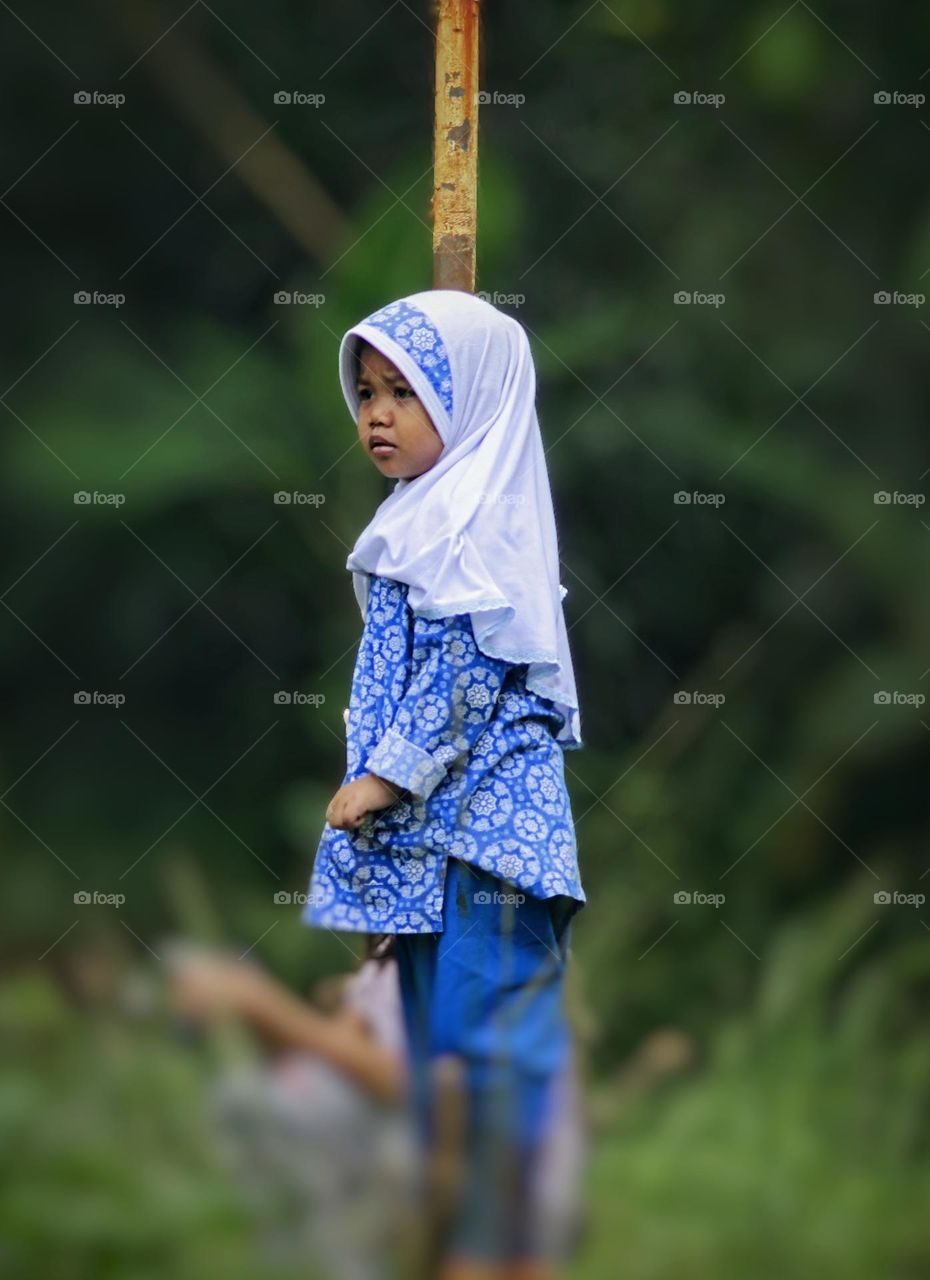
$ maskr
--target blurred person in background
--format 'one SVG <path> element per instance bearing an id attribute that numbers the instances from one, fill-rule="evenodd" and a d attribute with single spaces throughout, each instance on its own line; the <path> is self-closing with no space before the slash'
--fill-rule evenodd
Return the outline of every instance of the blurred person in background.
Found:
<path id="1" fill-rule="evenodd" d="M 397 966 L 390 936 L 372 938 L 368 954 L 353 972 L 324 980 L 313 987 L 311 1005 L 296 996 L 255 963 L 188 942 L 168 945 L 174 1011 L 191 1028 L 231 1015 L 250 1026 L 265 1045 L 266 1059 L 258 1066 L 223 1067 L 207 1086 L 211 1114 L 225 1138 L 232 1169 L 268 1222 L 265 1246 L 271 1258 L 290 1263 L 313 1259 L 332 1280 L 379 1280 L 410 1275 L 427 1208 L 418 1193 L 414 1117 L 408 1104 L 409 1063 Z M 586 1146 L 578 1078 L 573 1055 L 556 1081 L 553 1121 L 533 1189 L 533 1233 L 550 1258 L 567 1261 L 579 1240 L 581 1204 L 577 1193 Z"/>

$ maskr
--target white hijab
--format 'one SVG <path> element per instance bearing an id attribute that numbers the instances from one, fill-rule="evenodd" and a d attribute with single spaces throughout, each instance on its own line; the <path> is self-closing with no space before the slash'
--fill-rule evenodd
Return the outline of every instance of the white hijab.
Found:
<path id="1" fill-rule="evenodd" d="M 526 332 L 517 321 L 475 296 L 458 290 L 429 290 L 392 302 L 347 331 L 339 349 L 340 381 L 350 413 L 357 420 L 358 398 L 353 351 L 357 337 L 372 345 L 396 366 L 418 395 L 445 445 L 433 468 L 410 480 L 400 479 L 359 536 L 346 562 L 363 618 L 367 604 L 368 573 L 408 583 L 408 604 L 416 614 L 433 618 L 469 613 L 478 647 L 489 656 L 528 666 L 526 687 L 553 701 L 566 720 L 557 740 L 567 749 L 581 746 L 578 700 L 562 605 L 567 589 L 560 585 L 558 541 L 547 470 L 535 405 L 535 370 Z"/>

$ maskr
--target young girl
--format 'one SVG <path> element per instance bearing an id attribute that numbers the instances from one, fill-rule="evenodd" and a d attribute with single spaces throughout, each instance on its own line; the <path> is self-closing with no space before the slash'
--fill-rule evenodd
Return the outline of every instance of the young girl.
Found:
<path id="1" fill-rule="evenodd" d="M 536 1157 L 547 1132 L 553 1083 L 572 1048 L 561 1004 L 572 916 L 585 903 L 561 752 L 581 747 L 579 708 L 562 606 L 556 526 L 535 404 L 535 372 L 526 332 L 518 322 L 464 291 L 432 290 L 400 298 L 346 332 L 339 350 L 340 382 L 366 456 L 395 485 L 359 537 L 346 562 L 364 622 L 347 715 L 347 773 L 327 810 L 303 918 L 308 925 L 394 937 L 421 1137 L 427 1150 L 435 1138 L 434 1065 L 442 1055 L 453 1054 L 464 1069 L 467 1157 L 465 1183 L 444 1250 L 442 1276 L 550 1276 L 541 1244 L 530 1228 L 529 1192 Z"/>

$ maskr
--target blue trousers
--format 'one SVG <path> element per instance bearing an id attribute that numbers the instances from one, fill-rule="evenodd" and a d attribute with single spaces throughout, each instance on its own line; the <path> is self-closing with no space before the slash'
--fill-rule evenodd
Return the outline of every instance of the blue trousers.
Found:
<path id="1" fill-rule="evenodd" d="M 464 1256 L 502 1259 L 534 1255 L 532 1189 L 534 1174 L 551 1115 L 549 1105 L 555 1076 L 563 1069 L 572 1045 L 563 1007 L 563 983 L 573 915 L 579 905 L 568 897 L 538 899 L 479 869 L 450 857 L 446 869 L 442 932 L 418 935 L 396 934 L 394 940 L 409 1049 L 413 1105 L 424 1150 L 431 1146 L 436 1130 L 432 1065 L 437 1055 L 457 1054 L 463 1070 L 465 1117 L 464 1181 L 448 1247 Z"/>

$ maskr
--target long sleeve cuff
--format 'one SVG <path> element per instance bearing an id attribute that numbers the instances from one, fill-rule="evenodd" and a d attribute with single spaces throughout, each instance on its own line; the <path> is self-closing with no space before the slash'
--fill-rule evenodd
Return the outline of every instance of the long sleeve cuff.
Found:
<path id="1" fill-rule="evenodd" d="M 446 768 L 432 755 L 401 735 L 393 727 L 389 727 L 377 745 L 367 757 L 365 767 L 367 771 L 406 789 L 419 798 L 426 799 L 445 776 Z"/>

